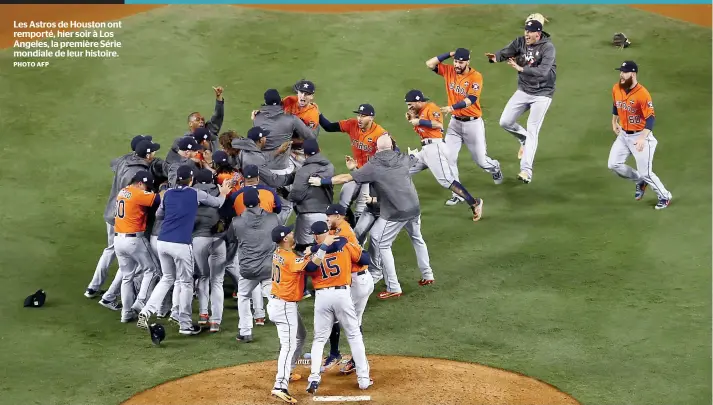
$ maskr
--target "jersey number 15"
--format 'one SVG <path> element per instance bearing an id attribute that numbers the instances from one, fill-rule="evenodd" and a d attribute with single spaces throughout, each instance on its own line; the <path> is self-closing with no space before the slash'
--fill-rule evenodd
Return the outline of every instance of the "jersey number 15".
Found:
<path id="1" fill-rule="evenodd" d="M 327 257 L 324 261 L 320 266 L 321 272 L 323 280 L 331 277 L 335 277 L 339 275 L 341 271 L 339 266 L 335 262 L 337 258 L 336 256 Z M 326 271 L 329 270 L 329 272 Z"/>

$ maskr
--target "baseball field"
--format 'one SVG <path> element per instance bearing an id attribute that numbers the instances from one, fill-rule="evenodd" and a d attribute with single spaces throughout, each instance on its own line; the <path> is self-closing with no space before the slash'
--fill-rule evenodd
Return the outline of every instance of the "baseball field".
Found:
<path id="1" fill-rule="evenodd" d="M 64 8 L 0 6 L 0 46 L 12 46 L 12 20 L 53 19 L 122 19 L 122 28 L 113 31 L 122 45 L 118 59 L 53 59 L 50 68 L 12 68 L 13 49 L 0 50 L 0 106 L 3 140 L 0 170 L 0 298 L 0 405 L 31 404 L 268 404 L 274 366 L 278 347 L 275 326 L 256 327 L 253 344 L 236 344 L 237 312 L 227 297 L 222 333 L 185 338 L 169 327 L 167 339 L 156 348 L 145 331 L 119 321 L 119 315 L 82 296 L 107 239 L 102 216 L 112 179 L 108 161 L 128 152 L 131 137 L 148 133 L 163 146 L 156 156 L 164 157 L 171 142 L 186 131 L 186 115 L 196 110 L 209 117 L 214 103 L 213 85 L 225 87 L 225 130 L 234 129 L 243 135 L 251 127 L 250 112 L 260 105 L 264 90 L 275 87 L 287 96 L 293 83 L 304 77 L 316 83 L 315 101 L 329 120 L 347 119 L 361 102 L 376 107 L 376 121 L 390 132 L 402 149 L 420 147 L 416 134 L 404 119 L 404 93 L 417 87 L 439 105 L 447 103 L 442 79 L 425 68 L 426 59 L 462 46 L 473 51 L 472 66 L 484 75 L 482 99 L 489 155 L 502 163 L 506 182 L 498 186 L 461 151 L 459 163 L 462 184 L 485 201 L 484 219 L 474 224 L 464 206 L 444 207 L 449 194 L 426 171 L 414 177 L 422 208 L 422 225 L 437 283 L 419 288 L 415 254 L 406 235 L 400 235 L 393 248 L 405 295 L 385 302 L 371 297 L 363 320 L 366 351 L 373 358 L 372 404 L 433 404 L 578 403 L 589 405 L 711 403 L 711 7 L 675 7 L 676 18 L 626 6 L 479 6 L 367 11 L 295 12 L 229 6 L 105 7 L 69 6 Z M 516 72 L 505 64 L 491 65 L 481 55 L 501 49 L 522 32 L 523 19 L 532 12 L 542 13 L 557 50 L 557 90 L 541 131 L 532 184 L 518 182 L 517 142 L 497 124 L 503 107 L 516 88 Z M 611 90 L 619 75 L 614 68 L 629 58 L 639 63 L 639 81 L 650 90 L 656 109 L 654 170 L 674 196 L 669 208 L 656 212 L 654 192 L 635 202 L 633 184 L 616 177 L 606 166 L 611 143 Z M 339 172 L 345 172 L 344 155 L 350 153 L 346 135 L 323 132 L 318 141 Z M 23 299 L 42 287 L 48 298 L 43 308 L 23 308 Z M 340 394 L 338 376 L 323 379 L 324 391 L 337 395 L 359 395 L 353 387 Z M 623 51 L 610 46 L 611 36 L 620 30 L 628 35 L 633 45 Z M 299 305 L 311 337 L 313 298 Z M 289 387 L 302 404 L 309 402 L 302 380 Z M 539 397 L 535 388 L 554 393 Z"/>

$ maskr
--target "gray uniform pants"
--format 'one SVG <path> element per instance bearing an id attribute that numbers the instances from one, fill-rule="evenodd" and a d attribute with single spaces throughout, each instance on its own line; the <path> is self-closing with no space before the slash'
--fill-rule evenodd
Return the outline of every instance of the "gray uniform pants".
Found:
<path id="1" fill-rule="evenodd" d="M 351 181 L 344 184 L 343 185 L 340 192 L 340 205 L 349 208 L 352 202 L 356 201 L 354 213 L 359 215 L 364 212 L 366 205 L 365 193 L 369 192 L 369 184 L 359 184 L 353 181 Z"/>
<path id="2" fill-rule="evenodd" d="M 538 96 L 532 96 L 518 89 L 509 100 L 504 109 L 500 119 L 500 126 L 517 138 L 520 143 L 524 146 L 524 152 L 521 162 L 520 169 L 532 177 L 533 166 L 535 155 L 538 145 L 539 132 L 543 123 L 546 113 L 552 101 L 552 97 Z M 517 123 L 517 120 L 528 108 L 530 111 L 527 122 L 527 130 Z"/>
<path id="3" fill-rule="evenodd" d="M 410 238 L 415 251 L 416 256 L 422 279 L 430 280 L 434 279 L 433 271 L 430 266 L 430 262 L 428 250 L 420 230 L 421 220 L 420 215 L 408 221 L 400 222 L 389 221 L 381 217 L 376 220 L 370 231 L 371 242 L 379 252 L 380 262 L 383 268 L 383 274 L 379 274 L 379 268 L 373 273 L 371 268 L 372 276 L 375 280 L 384 279 L 386 286 L 388 292 L 400 293 L 402 290 L 397 277 L 395 263 L 393 254 L 391 250 L 392 245 L 402 228 L 405 228 Z"/>
<path id="4" fill-rule="evenodd" d="M 250 303 L 251 297 L 253 300 L 253 305 L 257 306 L 258 301 L 262 312 L 260 318 L 265 318 L 264 303 L 264 298 L 268 297 L 271 287 L 272 282 L 270 278 L 262 280 L 247 279 L 240 277 L 238 285 L 238 305 L 239 321 L 238 326 L 239 330 L 239 334 L 243 336 L 252 335 L 253 319 L 251 312 Z M 258 297 L 256 301 L 256 296 Z"/>
<path id="5" fill-rule="evenodd" d="M 622 132 L 615 140 L 610 151 L 608 162 L 608 168 L 621 177 L 637 182 L 644 181 L 654 190 L 659 199 L 669 199 L 672 195 L 665 187 L 658 177 L 653 171 L 653 158 L 658 142 L 651 132 L 645 140 L 645 146 L 641 152 L 637 151 L 634 143 L 641 134 L 641 132 L 637 132 L 633 134 L 629 134 Z M 626 159 L 633 154 L 637 166 L 636 170 L 626 164 Z"/>
<path id="6" fill-rule="evenodd" d="M 86 288 L 98 291 L 104 283 L 108 275 L 108 271 L 112 264 L 116 256 L 114 246 L 114 226 L 106 222 L 107 238 L 107 246 L 103 251 L 95 269 L 92 279 Z M 111 302 L 115 301 L 120 292 L 122 278 L 121 274 L 118 270 L 109 288 L 101 298 Z"/>
<path id="7" fill-rule="evenodd" d="M 377 218 L 370 212 L 365 211 L 359 218 L 355 227 L 354 230 L 358 242 L 363 246 Z M 375 248 L 375 244 L 372 238 L 369 242 L 367 250 L 370 257 L 369 272 L 372 276 L 373 283 L 376 283 L 382 279 L 383 275 L 381 261 L 379 254 L 379 250 Z"/>
<path id="8" fill-rule="evenodd" d="M 161 278 L 162 274 L 159 257 L 158 250 L 158 235 L 151 235 L 150 240 L 150 244 L 153 255 L 157 264 L 157 278 L 153 279 L 156 281 L 150 286 L 148 297 L 149 295 L 149 298 Z M 157 312 L 156 311 L 157 315 L 162 317 L 166 315 L 171 311 L 173 299 L 173 293 L 174 289 L 172 285 L 168 293 L 167 293 Z M 177 316 L 177 313 L 173 315 Z M 175 300 L 177 303 L 177 298 Z"/>
<path id="9" fill-rule="evenodd" d="M 280 213 L 278 214 L 278 218 L 281 224 L 286 224 L 293 210 L 293 203 L 279 196 L 282 208 Z M 285 175 L 293 172 L 292 163 L 289 168 L 283 169 L 276 169 L 270 170 L 275 174 L 281 175 Z M 286 187 L 288 190 L 292 187 L 290 186 Z"/>
<path id="10" fill-rule="evenodd" d="M 464 143 L 470 154 L 473 161 L 481 168 L 492 175 L 500 171 L 500 165 L 498 161 L 490 158 L 487 154 L 487 148 L 484 124 L 482 118 L 464 122 L 451 117 L 448 126 L 445 137 L 445 142 L 450 155 L 451 167 L 456 180 L 460 182 L 458 166 L 458 155 Z M 434 171 L 433 165 L 429 165 L 430 169 Z M 453 197 L 458 197 L 454 192 Z M 437 179 L 440 181 L 434 170 Z"/>
<path id="11" fill-rule="evenodd" d="M 225 273 L 226 247 L 224 240 L 216 237 L 193 237 L 193 249 L 198 270 L 198 290 L 199 314 L 208 314 L 209 300 L 211 310 L 210 322 L 220 324 L 222 320 L 223 309 L 224 305 L 224 296 L 223 285 Z"/>
<path id="12" fill-rule="evenodd" d="M 122 316 L 122 320 L 131 320 L 134 316 L 132 308 L 136 300 L 142 301 L 146 301 L 147 296 L 150 285 L 155 275 L 155 265 L 150 250 L 149 242 L 142 236 L 129 237 L 124 234 L 119 234 L 115 236 L 114 244 L 115 252 L 119 265 L 119 271 L 122 277 L 121 288 Z M 134 278 L 141 278 L 140 287 L 138 291 L 138 297 L 135 293 Z"/>
<path id="13" fill-rule="evenodd" d="M 142 312 L 152 314 L 157 311 L 171 287 L 174 286 L 174 296 L 178 300 L 172 304 L 178 307 L 178 319 L 181 329 L 188 329 L 192 327 L 192 310 L 193 288 L 194 259 L 192 245 L 186 244 L 158 241 L 158 252 L 163 274 Z"/>
<path id="14" fill-rule="evenodd" d="M 309 244 L 315 241 L 311 231 L 311 225 L 318 221 L 327 221 L 327 216 L 323 213 L 306 213 L 302 214 L 298 214 L 296 218 L 294 234 L 296 244 Z"/>

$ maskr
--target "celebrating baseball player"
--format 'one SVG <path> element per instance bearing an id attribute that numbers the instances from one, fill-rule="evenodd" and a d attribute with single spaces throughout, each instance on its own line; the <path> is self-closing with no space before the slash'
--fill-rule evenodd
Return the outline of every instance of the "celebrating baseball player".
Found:
<path id="1" fill-rule="evenodd" d="M 149 243 L 144 234 L 146 229 L 147 209 L 152 207 L 157 208 L 160 202 L 160 197 L 150 190 L 153 185 L 153 177 L 148 171 L 142 170 L 135 174 L 130 185 L 122 189 L 118 194 L 116 203 L 114 244 L 120 272 L 122 276 L 121 291 L 122 313 L 121 322 L 126 323 L 136 320 L 136 314 L 132 308 L 136 299 L 146 301 L 150 284 L 156 273 L 156 266 L 150 251 Z M 134 278 L 139 275 L 143 275 L 138 297 L 135 296 L 134 285 Z"/>
<path id="2" fill-rule="evenodd" d="M 456 51 L 442 54 L 426 61 L 427 67 L 444 78 L 448 102 L 448 106 L 441 108 L 441 112 L 452 114 L 445 137 L 445 141 L 450 153 L 450 169 L 453 173 L 455 180 L 459 180 L 457 160 L 463 142 L 469 151 L 474 162 L 485 171 L 491 174 L 495 184 L 501 184 L 503 180 L 499 162 L 490 158 L 487 154 L 485 131 L 480 103 L 480 96 L 483 85 L 482 75 L 470 66 L 470 51 L 459 47 Z M 452 198 L 446 201 L 446 205 L 454 205 L 464 200 L 463 195 L 454 191 Z M 441 63 L 451 57 L 455 58 L 452 66 Z M 434 166 L 429 166 L 432 171 Z"/>
<path id="3" fill-rule="evenodd" d="M 242 215 L 246 208 L 244 200 L 244 192 L 250 188 L 257 190 L 260 201 L 260 207 L 267 212 L 278 214 L 282 213 L 281 206 L 281 201 L 274 188 L 259 183 L 259 168 L 254 165 L 246 165 L 243 170 L 244 182 L 244 186 L 229 196 L 229 200 L 233 200 L 233 205 L 236 215 Z"/>
<path id="4" fill-rule="evenodd" d="M 228 260 L 233 260 L 234 266 L 239 269 L 240 276 L 238 290 L 239 333 L 236 337 L 236 341 L 248 343 L 253 341 L 253 320 L 250 308 L 250 300 L 254 290 L 259 287 L 261 292 L 260 301 L 267 297 L 272 273 L 272 254 L 275 248 L 270 236 L 272 230 L 280 224 L 277 214 L 266 211 L 260 207 L 260 200 L 257 189 L 247 186 L 242 197 L 247 210 L 232 220 L 230 227 L 225 236 L 228 243 L 237 246 L 234 258 L 229 255 Z"/>
<path id="5" fill-rule="evenodd" d="M 485 54 L 491 64 L 505 61 L 518 72 L 518 88 L 506 105 L 500 119 L 500 126 L 517 138 L 521 145 L 518 154 L 521 170 L 517 178 L 526 184 L 531 182 L 533 174 L 533 165 L 538 143 L 539 132 L 555 91 L 556 71 L 555 48 L 550 39 L 550 35 L 543 30 L 543 26 L 540 21 L 533 19 L 526 22 L 524 35 L 513 40 L 508 46 L 497 52 Z M 517 119 L 528 109 L 530 110 L 527 122 L 527 130 L 517 123 Z"/>
<path id="6" fill-rule="evenodd" d="M 409 147 L 409 153 L 418 161 L 411 166 L 409 174 L 412 175 L 428 168 L 432 173 L 440 185 L 452 191 L 456 197 L 450 199 L 447 203 L 460 201 L 459 199 L 467 201 L 473 213 L 473 221 L 479 221 L 482 215 L 483 203 L 482 199 L 473 197 L 457 179 L 456 160 L 449 159 L 446 145 L 443 141 L 443 126 L 441 113 L 437 105 L 429 101 L 420 90 L 410 90 L 405 97 L 408 108 L 406 115 L 407 119 L 421 139 L 422 151 L 416 151 L 412 154 Z M 447 139 L 461 139 L 462 135 L 453 134 Z M 454 127 L 454 116 L 449 126 L 449 130 Z M 457 143 L 456 147 L 459 151 L 461 140 L 453 141 Z M 502 182 L 502 175 L 498 167 L 498 178 Z M 481 122 L 478 128 L 484 127 Z"/>
<path id="7" fill-rule="evenodd" d="M 346 238 L 330 236 L 327 222 L 319 221 L 311 225 L 316 244 L 311 247 L 312 255 L 320 260 L 320 264 L 308 263 L 305 270 L 311 274 L 315 290 L 314 319 L 314 337 L 311 352 L 311 372 L 307 389 L 308 393 L 315 394 L 320 384 L 322 364 L 321 359 L 325 345 L 335 322 L 339 323 L 346 333 L 355 364 L 358 384 L 360 389 L 368 389 L 373 383 L 369 376 L 369 368 L 362 336 L 354 304 L 351 297 L 352 270 L 355 265 L 360 267 L 369 263 L 368 254 L 358 245 L 348 242 Z"/>
<path id="8" fill-rule="evenodd" d="M 308 182 L 309 178 L 314 176 L 323 177 L 332 177 L 334 173 L 334 166 L 320 151 L 317 141 L 313 139 L 304 140 L 304 153 L 306 157 L 304 164 L 295 172 L 295 180 L 289 195 L 289 200 L 293 202 L 296 214 L 295 231 L 296 251 L 303 252 L 314 241 L 310 231 L 311 226 L 314 222 L 327 220 L 325 213 L 328 206 L 332 203 L 333 187 L 329 185 L 317 188 L 311 187 Z"/>
<path id="9" fill-rule="evenodd" d="M 658 197 L 658 202 L 654 208 L 658 210 L 668 207 L 672 198 L 671 192 L 667 190 L 656 174 L 652 170 L 654 154 L 658 143 L 652 132 L 655 120 L 654 108 L 651 96 L 647 89 L 637 81 L 638 65 L 633 61 L 625 61 L 616 70 L 620 71 L 619 82 L 614 85 L 612 92 L 613 99 L 612 122 L 612 129 L 616 136 L 609 155 L 608 168 L 621 177 L 636 182 L 635 197 L 637 201 L 642 199 L 648 186 L 651 186 Z M 632 155 L 635 159 L 637 168 L 636 170 L 626 164 L 626 159 Z"/>
<path id="10" fill-rule="evenodd" d="M 199 307 L 199 326 L 211 325 L 209 331 L 214 333 L 219 331 L 222 320 L 224 301 L 223 285 L 225 273 L 226 249 L 225 242 L 222 236 L 224 224 L 220 222 L 219 208 L 205 205 L 200 205 L 197 210 L 195 223 L 192 236 L 193 251 L 198 273 L 198 286 L 197 290 Z M 201 169 L 195 175 L 195 180 L 192 187 L 197 190 L 201 190 L 214 197 L 218 197 L 220 193 L 218 186 L 214 183 L 212 173 L 206 169 Z M 209 314 L 209 304 L 211 309 Z"/>
<path id="11" fill-rule="evenodd" d="M 210 150 L 214 151 L 218 150 L 219 146 L 218 139 L 220 130 L 224 120 L 224 107 L 223 88 L 219 86 L 213 88 L 216 98 L 213 115 L 207 123 L 205 119 L 199 112 L 193 112 L 188 115 L 188 130 L 183 136 L 192 136 L 197 128 L 205 128 L 209 130 L 211 136 L 209 140 L 211 145 Z M 178 139 L 176 139 L 167 154 L 166 160 L 170 162 L 172 161 L 179 149 L 177 143 Z"/>
<path id="12" fill-rule="evenodd" d="M 316 138 L 319 134 L 320 127 L 319 124 L 319 107 L 314 101 L 315 86 L 313 82 L 304 79 L 297 82 L 293 87 L 296 94 L 283 98 L 282 103 L 284 111 L 289 114 L 296 116 L 313 132 Z M 298 135 L 293 135 L 291 149 L 292 147 L 291 161 L 295 168 L 298 169 L 304 164 L 305 156 L 302 144 L 304 140 L 300 139 Z"/>
<path id="13" fill-rule="evenodd" d="M 239 138 L 235 139 L 231 142 L 232 147 L 240 151 L 236 160 L 236 167 L 244 171 L 246 166 L 251 164 L 258 167 L 260 180 L 265 184 L 276 189 L 291 184 L 294 178 L 294 173 L 282 174 L 277 174 L 270 169 L 268 165 L 269 162 L 265 154 L 262 153 L 267 141 L 267 137 L 271 134 L 269 131 L 257 126 L 250 129 L 247 133 L 247 138 Z M 283 144 L 271 154 L 285 154 L 289 148 L 289 141 Z"/>
<path id="14" fill-rule="evenodd" d="M 305 268 L 310 259 L 306 259 L 294 251 L 295 245 L 294 233 L 290 227 L 279 225 L 271 231 L 272 240 L 277 246 L 272 256 L 272 267 L 271 290 L 267 307 L 268 317 L 276 325 L 280 342 L 280 351 L 278 359 L 278 366 L 275 384 L 270 394 L 288 403 L 298 403 L 288 392 L 288 383 L 302 379 L 300 375 L 292 373 L 303 349 L 306 336 L 306 331 L 300 315 L 298 306 L 302 298 L 304 287 L 304 274 Z M 316 264 L 321 263 L 315 254 L 311 259 Z"/>
<path id="15" fill-rule="evenodd" d="M 137 326 L 147 330 L 150 316 L 156 312 L 174 281 L 178 278 L 177 289 L 179 333 L 185 335 L 195 335 L 201 332 L 201 327 L 192 323 L 192 311 L 194 260 L 192 241 L 192 235 L 198 208 L 200 204 L 218 208 L 224 203 L 225 197 L 233 185 L 229 180 L 219 187 L 220 195 L 216 197 L 210 195 L 204 191 L 189 187 L 194 177 L 194 171 L 191 166 L 183 165 L 176 172 L 176 178 L 177 186 L 166 191 L 156 214 L 156 218 L 164 218 L 158 238 L 158 252 L 163 274 L 160 281 L 152 293 L 146 305 L 140 313 Z"/>
<path id="16" fill-rule="evenodd" d="M 409 173 L 412 158 L 393 150 L 391 136 L 380 136 L 377 141 L 377 151 L 367 164 L 357 169 L 357 163 L 353 158 L 347 157 L 347 166 L 351 173 L 322 179 L 315 177 L 309 179 L 310 185 L 317 186 L 324 184 L 342 184 L 353 180 L 360 184 L 373 183 L 380 200 L 380 217 L 375 222 L 370 231 L 371 242 L 379 252 L 379 257 L 383 267 L 383 275 L 386 285 L 386 290 L 378 294 L 379 299 L 386 299 L 402 296 L 402 290 L 397 278 L 394 259 L 391 247 L 401 229 L 405 228 L 412 241 L 421 273 L 419 285 L 424 286 L 434 282 L 427 246 L 421 234 L 420 206 L 417 192 Z M 382 274 L 371 274 L 377 281 L 382 278 Z"/>
<path id="17" fill-rule="evenodd" d="M 320 125 L 326 132 L 343 132 L 348 134 L 351 140 L 352 152 L 358 168 L 364 166 L 367 162 L 376 152 L 376 141 L 380 136 L 390 134 L 383 128 L 374 121 L 375 111 L 373 106 L 369 104 L 361 104 L 354 112 L 357 116 L 353 118 L 332 123 L 321 114 L 319 120 Z M 364 184 L 358 184 L 352 181 L 345 184 L 342 188 L 340 194 L 340 204 L 348 209 L 356 198 L 356 203 L 354 214 L 358 218 L 364 210 L 365 204 L 363 197 L 364 193 L 368 192 L 368 186 Z"/>

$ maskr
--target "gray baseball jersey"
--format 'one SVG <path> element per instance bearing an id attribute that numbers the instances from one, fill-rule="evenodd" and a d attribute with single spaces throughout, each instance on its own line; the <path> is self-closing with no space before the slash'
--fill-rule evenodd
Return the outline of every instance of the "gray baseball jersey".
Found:
<path id="1" fill-rule="evenodd" d="M 552 97 L 555 91 L 556 73 L 555 47 L 550 40 L 550 35 L 543 31 L 541 39 L 532 45 L 527 45 L 524 36 L 519 37 L 514 40 L 506 47 L 495 53 L 497 62 L 501 62 L 506 61 L 510 58 L 516 58 L 519 64 L 524 68 L 522 72 L 518 73 L 518 89 L 532 96 L 541 96 Z"/>
<path id="2" fill-rule="evenodd" d="M 253 124 L 271 132 L 267 138 L 263 153 L 268 161 L 269 168 L 277 170 L 288 168 L 290 164 L 290 155 L 289 151 L 275 157 L 274 152 L 281 144 L 292 139 L 294 135 L 302 139 L 315 139 L 315 134 L 296 116 L 284 113 L 282 105 L 269 106 L 262 106 L 255 118 Z"/>
<path id="3" fill-rule="evenodd" d="M 277 214 L 267 212 L 259 207 L 247 208 L 241 216 L 237 216 L 232 220 L 230 228 L 225 236 L 228 244 L 237 244 L 237 254 L 239 258 L 240 276 L 247 279 L 256 280 L 270 279 L 272 270 L 272 253 L 276 247 L 270 236 L 271 231 L 280 224 Z M 233 257 L 227 257 L 228 262 Z"/>

